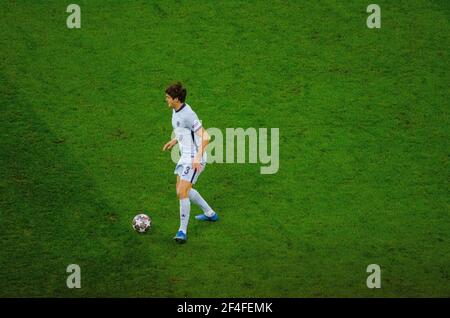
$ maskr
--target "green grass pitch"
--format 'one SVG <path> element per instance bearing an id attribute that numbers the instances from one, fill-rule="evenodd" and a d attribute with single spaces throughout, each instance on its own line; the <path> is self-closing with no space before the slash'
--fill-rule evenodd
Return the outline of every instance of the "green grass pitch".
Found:
<path id="1" fill-rule="evenodd" d="M 0 1 L 0 105 L 1 109 L 0 296 L 5 297 L 412 297 L 450 297 L 449 120 L 449 28 L 450 6 L 448 1 L 405 0 L 376 2 L 381 6 L 381 30 L 366 27 L 368 1 L 254 1 L 92 1 L 76 0 L 81 9 L 81 29 L 67 29 L 66 1 Z M 179 247 L 171 240 L 179 225 L 179 207 L 174 187 L 173 165 L 169 154 L 160 150 L 171 134 L 171 113 L 164 101 L 164 87 L 179 79 L 189 88 L 187 101 L 196 110 L 206 127 L 280 128 L 280 170 L 274 175 L 260 175 L 260 164 L 210 164 L 195 186 L 222 217 L 217 224 L 202 224 L 192 218 L 201 211 L 192 206 L 188 244 Z M 146 210 L 155 222 L 150 232 L 142 236 L 130 229 L 133 215 Z M 81 266 L 81 289 L 66 288 L 67 266 L 74 263 Z M 381 289 L 367 289 L 368 264 L 381 265 Z"/>

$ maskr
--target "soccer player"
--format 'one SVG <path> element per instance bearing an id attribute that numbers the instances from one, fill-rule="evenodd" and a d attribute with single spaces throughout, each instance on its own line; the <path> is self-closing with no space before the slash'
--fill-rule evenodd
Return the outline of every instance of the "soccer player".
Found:
<path id="1" fill-rule="evenodd" d="M 172 110 L 172 124 L 175 134 L 175 138 L 168 142 L 163 147 L 163 151 L 169 150 L 178 143 L 181 156 L 175 168 L 174 174 L 177 174 L 176 191 L 180 204 L 180 227 L 174 238 L 177 243 L 185 243 L 187 239 L 187 230 L 190 214 L 190 203 L 192 202 L 197 205 L 202 209 L 203 213 L 194 217 L 198 220 L 203 221 L 218 221 L 218 216 L 214 211 L 202 197 L 193 187 L 201 173 L 205 169 L 207 156 L 205 151 L 210 139 L 210 137 L 202 125 L 196 114 L 189 105 L 185 103 L 186 94 L 186 90 L 181 83 L 174 83 L 165 90 L 167 104 Z"/>

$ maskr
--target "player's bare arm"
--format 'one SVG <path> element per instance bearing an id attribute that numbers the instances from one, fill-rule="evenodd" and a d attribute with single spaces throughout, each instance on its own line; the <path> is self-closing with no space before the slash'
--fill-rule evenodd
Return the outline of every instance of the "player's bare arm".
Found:
<path id="1" fill-rule="evenodd" d="M 194 170 L 200 170 L 201 168 L 201 160 L 203 156 L 205 150 L 210 141 L 210 137 L 207 131 L 202 127 L 200 127 L 196 132 L 197 135 L 201 138 L 201 142 L 199 146 L 199 149 L 197 153 L 194 158 L 193 163 L 192 165 Z"/>
<path id="2" fill-rule="evenodd" d="M 168 142 L 164 145 L 162 150 L 164 151 L 169 150 L 174 147 L 177 143 L 178 142 L 176 138 L 172 139 L 172 140 Z"/>

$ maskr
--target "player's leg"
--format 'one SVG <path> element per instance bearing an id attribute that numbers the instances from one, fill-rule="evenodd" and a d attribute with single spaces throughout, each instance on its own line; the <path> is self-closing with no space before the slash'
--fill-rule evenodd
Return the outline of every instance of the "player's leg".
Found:
<path id="1" fill-rule="evenodd" d="M 192 188 L 198 179 L 199 175 L 201 174 L 204 169 L 204 164 L 202 168 L 199 172 L 198 170 L 195 175 L 193 175 L 190 181 L 192 183 L 192 187 L 190 191 L 189 192 L 189 198 L 192 202 L 200 207 L 204 213 L 205 214 L 198 215 L 195 217 L 197 220 L 208 221 L 217 221 L 218 217 L 217 213 L 213 210 L 196 189 Z"/>
<path id="2" fill-rule="evenodd" d="M 187 228 L 189 220 L 190 214 L 190 207 L 189 192 L 192 186 L 192 185 L 189 181 L 177 178 L 177 195 L 179 199 L 180 205 L 180 226 L 178 231 L 174 239 L 180 243 L 184 243 L 187 239 Z"/>
<path id="3" fill-rule="evenodd" d="M 195 217 L 197 220 L 208 221 L 217 221 L 218 217 L 217 213 L 213 210 L 196 189 L 192 188 L 189 192 L 189 198 L 190 200 L 201 208 L 204 214 L 198 215 Z"/>
<path id="4" fill-rule="evenodd" d="M 176 180 L 176 188 L 177 198 L 178 196 L 178 187 L 180 180 L 180 176 L 177 175 Z"/>

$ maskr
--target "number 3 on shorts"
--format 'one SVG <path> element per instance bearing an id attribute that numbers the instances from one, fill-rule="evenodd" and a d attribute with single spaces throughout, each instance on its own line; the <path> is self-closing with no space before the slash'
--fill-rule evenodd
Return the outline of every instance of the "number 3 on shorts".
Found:
<path id="1" fill-rule="evenodd" d="M 187 166 L 183 173 L 184 176 L 188 175 L 188 174 L 190 170 L 190 168 L 191 167 Z"/>

